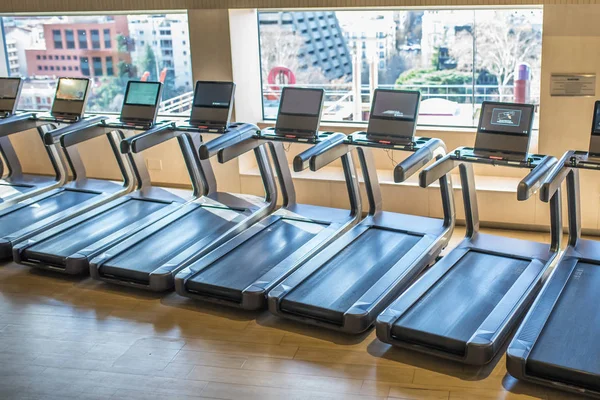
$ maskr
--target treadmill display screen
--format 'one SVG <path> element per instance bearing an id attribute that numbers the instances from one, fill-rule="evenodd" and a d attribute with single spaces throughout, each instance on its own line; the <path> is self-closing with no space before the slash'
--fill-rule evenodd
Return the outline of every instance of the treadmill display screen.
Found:
<path id="1" fill-rule="evenodd" d="M 532 105 L 523 104 L 489 103 L 484 103 L 482 107 L 479 129 L 481 132 L 505 134 L 523 136 L 527 136 L 531 133 L 534 109 Z"/>
<path id="2" fill-rule="evenodd" d="M 593 124 L 592 135 L 595 135 L 600 136 L 600 101 L 599 101 L 595 103 Z"/>
<path id="3" fill-rule="evenodd" d="M 62 78 L 59 79 L 58 88 L 56 94 L 56 99 L 62 100 L 73 101 L 84 101 L 88 87 L 89 81 L 86 79 L 82 79 Z"/>
<path id="4" fill-rule="evenodd" d="M 229 109 L 234 89 L 234 84 L 230 82 L 197 82 L 194 98 L 194 107 L 222 108 Z"/>
<path id="5" fill-rule="evenodd" d="M 19 89 L 20 79 L 0 78 L 0 99 L 16 99 Z"/>
<path id="6" fill-rule="evenodd" d="M 125 103 L 126 105 L 143 106 L 150 106 L 154 107 L 158 104 L 160 91 L 160 83 L 156 82 L 130 82 L 128 86 L 128 90 L 126 94 Z"/>
<path id="7" fill-rule="evenodd" d="M 391 119 L 414 120 L 416 119 L 417 108 L 419 101 L 419 92 L 377 90 L 375 100 L 374 98 L 372 117 Z"/>
<path id="8" fill-rule="evenodd" d="M 280 114 L 305 116 L 314 117 L 318 117 L 321 112 L 321 103 L 323 95 L 323 91 L 319 89 L 310 89 L 290 88 L 288 87 L 283 91 L 279 109 Z"/>

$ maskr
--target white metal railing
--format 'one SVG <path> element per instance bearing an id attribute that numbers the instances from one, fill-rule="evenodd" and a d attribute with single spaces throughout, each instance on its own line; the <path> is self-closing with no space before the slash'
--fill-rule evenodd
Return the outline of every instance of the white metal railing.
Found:
<path id="1" fill-rule="evenodd" d="M 510 86 L 505 87 L 505 93 L 499 93 L 497 85 L 435 85 L 429 84 L 425 85 L 414 84 L 410 85 L 378 85 L 379 88 L 390 88 L 417 90 L 421 92 L 422 100 L 432 99 L 436 98 L 451 101 L 464 106 L 474 106 L 484 101 L 512 101 L 514 97 L 514 87 Z M 354 92 L 352 83 L 342 83 L 340 84 L 309 84 L 287 85 L 314 88 L 323 88 L 325 93 L 323 118 L 329 120 L 345 120 L 352 114 L 356 96 Z M 159 109 L 160 114 L 170 114 L 185 113 L 191 109 L 194 92 L 190 91 L 162 102 Z M 263 85 L 263 100 L 266 108 L 277 108 L 279 98 L 283 85 Z M 362 85 L 360 99 L 363 109 L 368 110 L 371 100 L 370 85 Z M 535 104 L 539 104 L 539 92 L 535 92 L 530 95 L 530 101 Z"/>
<path id="2" fill-rule="evenodd" d="M 162 101 L 159 107 L 159 114 L 175 114 L 184 113 L 190 110 L 192 105 L 193 98 L 194 92 L 190 91 L 180 95 L 164 101 Z"/>

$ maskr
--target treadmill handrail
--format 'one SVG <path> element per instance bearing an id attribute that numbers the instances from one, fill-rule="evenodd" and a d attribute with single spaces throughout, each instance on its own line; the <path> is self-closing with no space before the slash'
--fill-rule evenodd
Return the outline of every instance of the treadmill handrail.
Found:
<path id="1" fill-rule="evenodd" d="M 397 184 L 403 182 L 412 176 L 438 155 L 445 155 L 446 151 L 445 143 L 441 140 L 436 138 L 432 138 L 425 145 L 395 166 L 394 172 L 394 180 Z"/>
<path id="2" fill-rule="evenodd" d="M 438 181 L 441 177 L 447 174 L 455 168 L 462 161 L 454 160 L 451 153 L 446 155 L 431 165 L 427 167 L 422 170 L 419 176 L 419 185 L 424 188 L 428 187 L 434 182 Z"/>
<path id="3" fill-rule="evenodd" d="M 184 131 L 178 130 L 174 127 L 174 124 L 169 122 L 164 124 L 158 125 L 131 137 L 124 139 L 120 142 L 120 150 L 122 154 L 133 153 L 138 153 L 174 138 L 188 133 Z"/>
<path id="4" fill-rule="evenodd" d="M 564 181 L 572 168 L 567 167 L 567 163 L 574 155 L 575 151 L 567 151 L 561 158 L 551 171 L 549 172 L 541 186 L 539 193 L 540 193 L 540 199 L 547 203 L 561 186 L 563 181 Z"/>
<path id="5" fill-rule="evenodd" d="M 90 133 L 83 135 L 83 132 L 89 128 L 95 127 L 108 118 L 105 116 L 94 116 L 76 122 L 63 127 L 46 132 L 44 136 L 44 143 L 47 145 L 52 145 L 61 142 L 62 147 L 67 147 L 95 137 L 95 135 L 88 137 Z M 64 135 L 69 135 L 70 137 L 66 144 L 62 140 Z"/>
<path id="6" fill-rule="evenodd" d="M 22 122 L 30 120 L 33 122 L 36 116 L 36 114 L 32 112 L 27 112 L 25 113 L 17 114 L 4 118 L 0 119 L 0 128 L 7 125 L 13 124 L 17 122 Z M 14 133 L 19 133 L 12 131 L 7 133 L 2 131 L 2 129 L 0 129 L 0 137 L 8 136 Z"/>
<path id="7" fill-rule="evenodd" d="M 209 159 L 220 153 L 220 151 L 233 146 L 246 140 L 252 139 L 259 129 L 257 126 L 245 123 L 232 129 L 229 129 L 216 138 L 207 143 L 203 143 L 199 148 L 199 155 L 201 160 Z"/>
<path id="8" fill-rule="evenodd" d="M 332 134 L 310 148 L 295 156 L 293 162 L 293 167 L 295 172 L 300 172 L 309 167 L 312 171 L 316 171 L 334 161 L 350 151 L 350 149 L 348 145 L 343 142 L 346 140 L 346 135 L 338 132 Z"/>
<path id="9" fill-rule="evenodd" d="M 552 156 L 544 156 L 541 162 L 527 175 L 519 182 L 517 190 L 517 200 L 522 201 L 529 199 L 540 187 L 547 176 L 552 170 L 557 163 L 557 159 Z"/>

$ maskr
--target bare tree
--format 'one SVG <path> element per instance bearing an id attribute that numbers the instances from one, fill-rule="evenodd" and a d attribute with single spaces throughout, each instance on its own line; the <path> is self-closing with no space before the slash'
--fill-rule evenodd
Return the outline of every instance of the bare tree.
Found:
<path id="1" fill-rule="evenodd" d="M 281 66 L 289 68 L 295 75 L 298 83 L 329 83 L 330 81 L 318 67 L 313 67 L 309 56 L 304 53 L 304 38 L 291 29 L 287 29 L 277 25 L 261 27 L 260 32 L 261 56 L 262 75 L 265 82 L 269 73 L 274 67 Z"/>
<path id="2" fill-rule="evenodd" d="M 473 57 L 475 61 L 475 70 L 484 70 L 497 78 L 498 90 L 500 95 L 508 94 L 508 86 L 515 77 L 515 71 L 518 64 L 525 62 L 537 66 L 540 62 L 541 32 L 534 28 L 532 18 L 526 12 L 494 11 L 493 18 L 486 18 L 480 21 L 476 21 L 471 33 L 464 31 L 457 37 L 457 42 L 452 48 L 453 56 L 458 60 L 459 68 L 473 68 Z M 475 57 L 469 47 L 473 48 L 473 42 L 476 52 Z"/>

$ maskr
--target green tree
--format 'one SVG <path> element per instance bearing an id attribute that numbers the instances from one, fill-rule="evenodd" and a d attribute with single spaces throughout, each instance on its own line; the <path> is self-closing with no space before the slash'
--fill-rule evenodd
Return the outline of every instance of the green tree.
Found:
<path id="1" fill-rule="evenodd" d="M 420 90 L 423 85 L 428 85 L 433 86 L 428 89 L 429 94 L 449 95 L 446 99 L 457 102 L 463 102 L 468 97 L 452 96 L 464 94 L 464 88 L 460 87 L 447 87 L 451 85 L 471 85 L 473 77 L 471 73 L 454 70 L 439 70 L 428 68 L 426 69 L 412 69 L 401 74 L 396 81 L 397 88 L 412 90 Z"/>
<path id="2" fill-rule="evenodd" d="M 144 52 L 139 63 L 140 67 L 140 73 L 142 74 L 148 72 L 150 75 L 148 80 L 154 81 L 158 81 L 157 70 L 157 63 L 155 54 L 153 50 L 150 45 L 145 45 Z"/>

